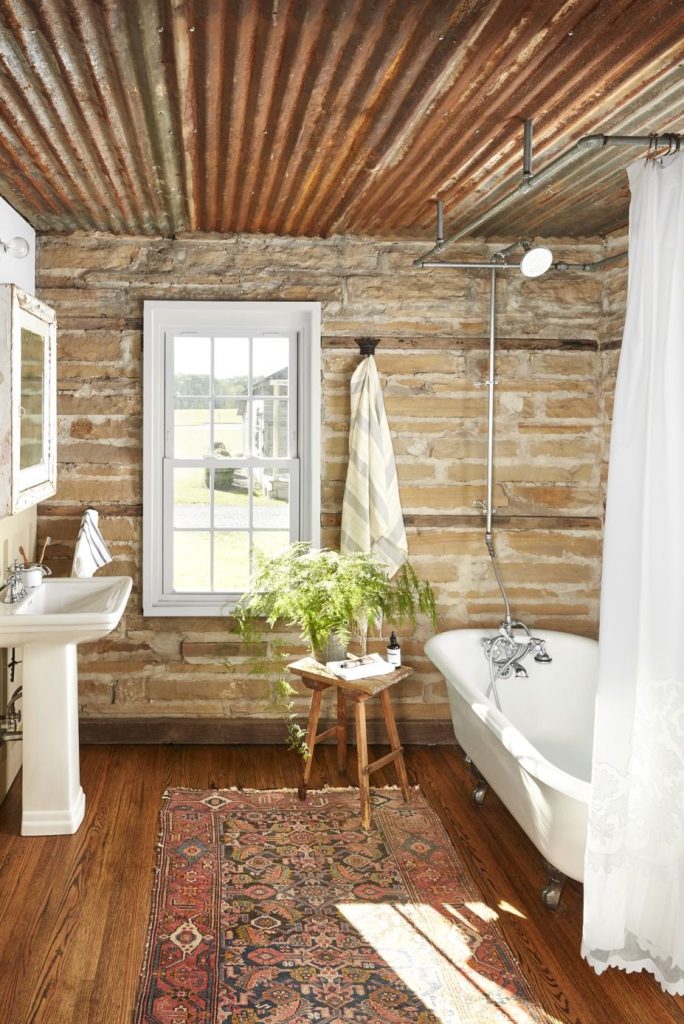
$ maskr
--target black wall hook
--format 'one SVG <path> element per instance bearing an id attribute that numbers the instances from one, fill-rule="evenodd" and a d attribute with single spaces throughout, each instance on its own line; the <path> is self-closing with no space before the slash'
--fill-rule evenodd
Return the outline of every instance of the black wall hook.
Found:
<path id="1" fill-rule="evenodd" d="M 381 339 L 368 337 L 363 337 L 355 339 L 359 347 L 361 356 L 374 356 L 376 347 Z"/>

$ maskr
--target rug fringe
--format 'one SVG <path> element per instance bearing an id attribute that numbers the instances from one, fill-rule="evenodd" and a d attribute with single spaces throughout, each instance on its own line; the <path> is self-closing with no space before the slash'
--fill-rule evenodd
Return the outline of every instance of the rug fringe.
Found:
<path id="1" fill-rule="evenodd" d="M 168 788 L 163 792 L 161 806 L 158 816 L 158 827 L 155 863 L 152 869 L 155 879 L 153 886 L 150 910 L 145 942 L 143 949 L 142 965 L 140 971 L 140 978 L 144 977 L 147 968 L 152 954 L 152 944 L 156 919 L 156 912 L 158 908 L 159 891 L 158 878 L 161 870 L 163 857 L 164 818 L 172 798 L 173 788 Z M 137 997 L 134 1012 L 134 1021 L 141 1019 L 144 999 L 144 993 L 141 988 Z"/>
<path id="2" fill-rule="evenodd" d="M 248 794 L 273 793 L 298 793 L 298 787 L 256 789 L 239 786 L 211 788 L 181 787 L 171 787 L 164 792 L 163 799 L 168 802 L 172 793 L 186 793 L 190 794 L 205 793 L 243 793 Z M 360 792 L 357 786 L 338 787 L 326 785 L 321 789 L 315 789 L 307 788 L 307 794 L 312 795 L 324 793 L 331 793 Z M 371 786 L 371 792 L 399 791 L 400 787 L 396 784 L 382 787 Z M 414 785 L 409 787 L 411 791 L 420 792 L 420 785 Z"/>

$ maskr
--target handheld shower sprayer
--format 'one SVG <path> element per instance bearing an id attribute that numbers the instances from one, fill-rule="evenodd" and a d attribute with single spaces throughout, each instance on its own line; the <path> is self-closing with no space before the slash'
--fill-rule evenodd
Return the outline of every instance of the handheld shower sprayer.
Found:
<path id="1" fill-rule="evenodd" d="M 505 617 L 504 622 L 510 626 L 512 622 L 509 600 L 500 574 L 497 562 L 492 533 L 488 531 L 485 536 L 485 542 L 491 561 L 496 580 L 504 602 L 505 610 Z"/>

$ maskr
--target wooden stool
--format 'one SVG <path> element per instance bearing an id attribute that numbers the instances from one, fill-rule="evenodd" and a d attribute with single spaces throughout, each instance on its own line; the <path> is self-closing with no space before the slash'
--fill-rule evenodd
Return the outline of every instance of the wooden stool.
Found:
<path id="1" fill-rule="evenodd" d="M 310 656 L 287 666 L 292 673 L 300 676 L 305 686 L 313 691 L 306 740 L 309 755 L 304 761 L 302 781 L 299 788 L 299 797 L 305 800 L 316 743 L 334 734 L 337 736 L 338 768 L 341 773 L 346 770 L 347 725 L 346 720 L 346 698 L 349 694 L 354 702 L 362 826 L 369 829 L 371 822 L 369 779 L 370 774 L 394 761 L 401 790 L 405 801 L 409 801 L 409 784 L 401 745 L 390 700 L 389 687 L 412 674 L 412 668 L 401 667 L 388 674 L 350 681 L 337 677 Z M 380 697 L 383 714 L 390 742 L 391 752 L 370 764 L 368 760 L 365 702 L 376 695 Z M 318 735 L 317 731 L 323 692 L 332 687 L 337 689 L 337 724 Z"/>

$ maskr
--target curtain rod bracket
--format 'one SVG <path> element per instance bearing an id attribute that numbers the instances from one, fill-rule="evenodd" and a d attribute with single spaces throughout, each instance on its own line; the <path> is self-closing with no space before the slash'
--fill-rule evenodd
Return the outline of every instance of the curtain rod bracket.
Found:
<path id="1" fill-rule="evenodd" d="M 379 344 L 380 338 L 362 337 L 355 339 L 359 347 L 360 353 L 363 356 L 374 356 L 376 347 Z"/>

